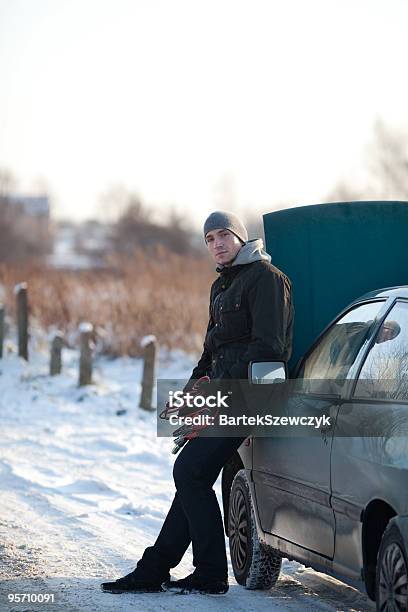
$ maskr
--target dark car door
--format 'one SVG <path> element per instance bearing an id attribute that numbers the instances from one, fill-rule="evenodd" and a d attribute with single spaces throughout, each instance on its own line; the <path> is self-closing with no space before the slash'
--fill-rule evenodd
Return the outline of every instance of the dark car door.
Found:
<path id="1" fill-rule="evenodd" d="M 332 558 L 334 553 L 335 525 L 334 513 L 331 504 L 331 478 L 330 463 L 334 426 L 312 431 L 305 428 L 304 434 L 291 436 L 289 427 L 286 435 L 278 437 L 259 437 L 254 439 L 253 450 L 253 478 L 259 517 L 263 530 L 308 549 Z M 334 425 L 343 397 L 344 382 L 350 369 L 369 337 L 384 301 L 377 301 L 355 306 L 324 332 L 302 363 L 288 402 L 288 412 L 312 417 L 329 416 Z"/>
<path id="2" fill-rule="evenodd" d="M 336 538 L 336 560 L 341 564 L 357 571 L 362 565 L 361 534 L 361 513 L 372 500 L 380 499 L 393 508 L 395 512 L 404 514 L 408 511 L 408 301 L 399 300 L 387 315 L 372 342 L 349 400 L 340 408 L 332 454 L 332 504 L 335 512 L 338 531 Z"/>

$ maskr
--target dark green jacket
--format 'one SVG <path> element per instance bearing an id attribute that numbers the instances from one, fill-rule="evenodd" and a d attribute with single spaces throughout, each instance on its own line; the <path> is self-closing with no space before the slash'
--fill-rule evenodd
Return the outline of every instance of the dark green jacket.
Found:
<path id="1" fill-rule="evenodd" d="M 185 387 L 187 391 L 196 379 L 206 374 L 213 379 L 222 379 L 227 378 L 248 379 L 248 365 L 251 360 L 288 360 L 291 354 L 294 312 L 291 291 L 291 284 L 287 276 L 270 263 L 270 256 L 262 250 L 263 244 L 261 238 L 248 242 L 242 247 L 232 265 L 218 268 L 219 276 L 212 285 L 210 295 L 209 319 L 204 344 L 204 350 Z"/>

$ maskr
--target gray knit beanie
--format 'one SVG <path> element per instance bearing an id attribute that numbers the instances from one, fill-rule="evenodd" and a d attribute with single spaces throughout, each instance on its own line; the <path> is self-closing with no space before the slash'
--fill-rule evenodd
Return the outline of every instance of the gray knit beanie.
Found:
<path id="1" fill-rule="evenodd" d="M 248 241 L 248 234 L 245 226 L 238 216 L 230 212 L 217 210 L 209 215 L 204 224 L 204 238 L 206 241 L 206 234 L 210 231 L 217 229 L 222 229 L 226 228 L 232 232 L 244 243 Z"/>

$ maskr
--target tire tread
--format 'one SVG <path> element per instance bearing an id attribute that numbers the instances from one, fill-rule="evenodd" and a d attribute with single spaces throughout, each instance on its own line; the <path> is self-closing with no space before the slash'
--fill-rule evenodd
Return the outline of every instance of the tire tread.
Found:
<path id="1" fill-rule="evenodd" d="M 245 583 L 240 581 L 247 589 L 252 590 L 258 589 L 265 590 L 272 588 L 277 581 L 281 570 L 282 557 L 279 552 L 262 546 L 259 540 L 256 527 L 255 517 L 255 513 L 248 481 L 245 472 L 242 468 L 237 473 L 232 484 L 232 489 L 237 480 L 241 481 L 245 489 L 247 497 L 249 501 L 251 512 L 249 519 L 251 534 L 251 541 L 252 545 L 250 553 L 251 557 L 250 564 L 245 579 Z"/>

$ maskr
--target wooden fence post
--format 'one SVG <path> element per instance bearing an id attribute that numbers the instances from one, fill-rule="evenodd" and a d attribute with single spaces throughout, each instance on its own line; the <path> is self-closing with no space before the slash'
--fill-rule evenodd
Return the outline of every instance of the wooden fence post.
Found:
<path id="1" fill-rule="evenodd" d="M 0 360 L 3 356 L 3 346 L 4 342 L 5 324 L 4 326 L 5 318 L 5 310 L 3 304 L 0 303 Z"/>
<path id="2" fill-rule="evenodd" d="M 153 392 L 156 375 L 157 347 L 157 341 L 155 336 L 149 335 L 142 339 L 141 345 L 144 349 L 144 362 L 143 367 L 142 390 L 141 394 L 140 407 L 150 411 L 154 410 L 153 401 Z"/>
<path id="3" fill-rule="evenodd" d="M 93 344 L 91 341 L 91 336 L 93 329 L 93 325 L 90 323 L 84 322 L 79 325 L 80 337 L 80 361 L 79 382 L 79 386 L 92 384 L 92 354 Z"/>
<path id="4" fill-rule="evenodd" d="M 27 287 L 27 283 L 23 282 L 16 285 L 14 291 L 17 297 L 17 315 L 18 337 L 18 355 L 22 357 L 28 361 L 28 310 Z"/>
<path id="5" fill-rule="evenodd" d="M 50 375 L 53 376 L 61 373 L 61 364 L 62 362 L 61 357 L 61 353 L 64 342 L 63 332 L 57 330 L 53 335 L 51 344 L 50 365 Z"/>

